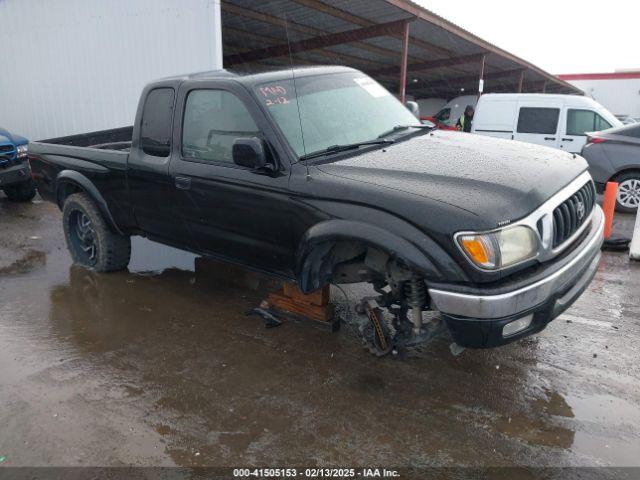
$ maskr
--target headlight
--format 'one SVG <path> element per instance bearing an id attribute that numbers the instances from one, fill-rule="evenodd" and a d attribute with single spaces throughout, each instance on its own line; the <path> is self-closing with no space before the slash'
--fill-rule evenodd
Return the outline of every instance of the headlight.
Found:
<path id="1" fill-rule="evenodd" d="M 23 144 L 25 145 L 20 145 L 16 147 L 17 155 L 18 158 L 26 158 L 28 154 L 28 144 Z"/>
<path id="2" fill-rule="evenodd" d="M 477 266 L 484 269 L 497 270 L 516 264 L 536 256 L 538 247 L 537 238 L 533 230 L 525 226 L 516 226 L 489 233 L 478 234 L 472 233 L 465 233 L 457 235 L 457 242 L 467 257 Z"/>

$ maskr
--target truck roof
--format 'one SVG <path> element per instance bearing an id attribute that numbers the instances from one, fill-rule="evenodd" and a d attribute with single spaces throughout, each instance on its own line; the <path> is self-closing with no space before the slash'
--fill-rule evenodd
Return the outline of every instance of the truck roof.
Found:
<path id="1" fill-rule="evenodd" d="M 293 78 L 291 76 L 299 77 L 303 77 L 330 74 L 335 73 L 358 72 L 358 70 L 352 68 L 341 66 L 310 66 L 306 67 L 281 68 L 257 73 L 249 73 L 223 69 L 186 74 L 173 76 L 155 80 L 148 85 L 151 86 L 158 84 L 166 85 L 174 82 L 178 84 L 192 80 L 221 79 L 232 79 L 251 87 L 259 84 Z"/>

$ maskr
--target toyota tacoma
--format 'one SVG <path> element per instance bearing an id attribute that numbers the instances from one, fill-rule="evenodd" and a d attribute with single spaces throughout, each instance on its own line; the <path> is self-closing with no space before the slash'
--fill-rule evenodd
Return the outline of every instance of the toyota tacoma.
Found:
<path id="1" fill-rule="evenodd" d="M 436 131 L 420 122 L 383 87 L 359 71 L 344 67 L 313 67 L 245 75 L 222 70 L 158 80 L 144 88 L 133 126 L 32 143 L 28 154 L 41 196 L 62 208 L 65 238 L 74 261 L 100 272 L 126 269 L 130 257 L 130 235 L 141 235 L 161 243 L 235 263 L 297 283 L 302 292 L 311 292 L 330 284 L 369 282 L 377 292 L 368 341 L 380 356 L 399 347 L 418 346 L 428 338 L 434 323 L 445 324 L 458 346 L 479 348 L 500 346 L 539 331 L 571 305 L 587 287 L 598 267 L 603 233 L 603 213 L 596 203 L 594 185 L 582 157 L 543 147 L 456 132 Z"/>

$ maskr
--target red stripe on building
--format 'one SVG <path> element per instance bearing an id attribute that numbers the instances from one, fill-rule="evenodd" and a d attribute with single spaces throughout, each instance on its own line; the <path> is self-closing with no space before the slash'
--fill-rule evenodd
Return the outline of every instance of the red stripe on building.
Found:
<path id="1" fill-rule="evenodd" d="M 575 80 L 608 80 L 612 79 L 616 80 L 623 79 L 640 79 L 640 71 L 635 71 L 633 72 L 624 72 L 602 73 L 573 74 L 561 74 L 556 76 L 561 79 L 566 81 Z"/>

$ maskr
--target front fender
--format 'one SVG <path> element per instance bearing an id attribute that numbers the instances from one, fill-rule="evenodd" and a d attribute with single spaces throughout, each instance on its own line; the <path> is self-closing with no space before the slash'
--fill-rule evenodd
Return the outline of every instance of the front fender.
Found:
<path id="1" fill-rule="evenodd" d="M 341 241 L 358 241 L 370 246 L 379 248 L 405 263 L 410 269 L 420 272 L 427 278 L 442 278 L 440 270 L 422 251 L 409 241 L 389 231 L 374 225 L 357 221 L 336 219 L 324 221 L 313 226 L 307 230 L 302 239 L 296 253 L 295 273 L 300 289 L 306 293 L 313 291 L 325 285 L 328 281 L 331 273 L 323 259 L 330 251 L 333 245 Z"/>
<path id="2" fill-rule="evenodd" d="M 109 227 L 118 233 L 124 234 L 117 225 L 104 198 L 94 184 L 85 175 L 73 170 L 63 170 L 57 175 L 55 188 L 57 204 L 62 208 L 64 201 L 63 195 L 64 191 L 63 187 L 67 184 L 72 184 L 79 188 L 88 195 L 95 202 L 103 216 Z"/>

